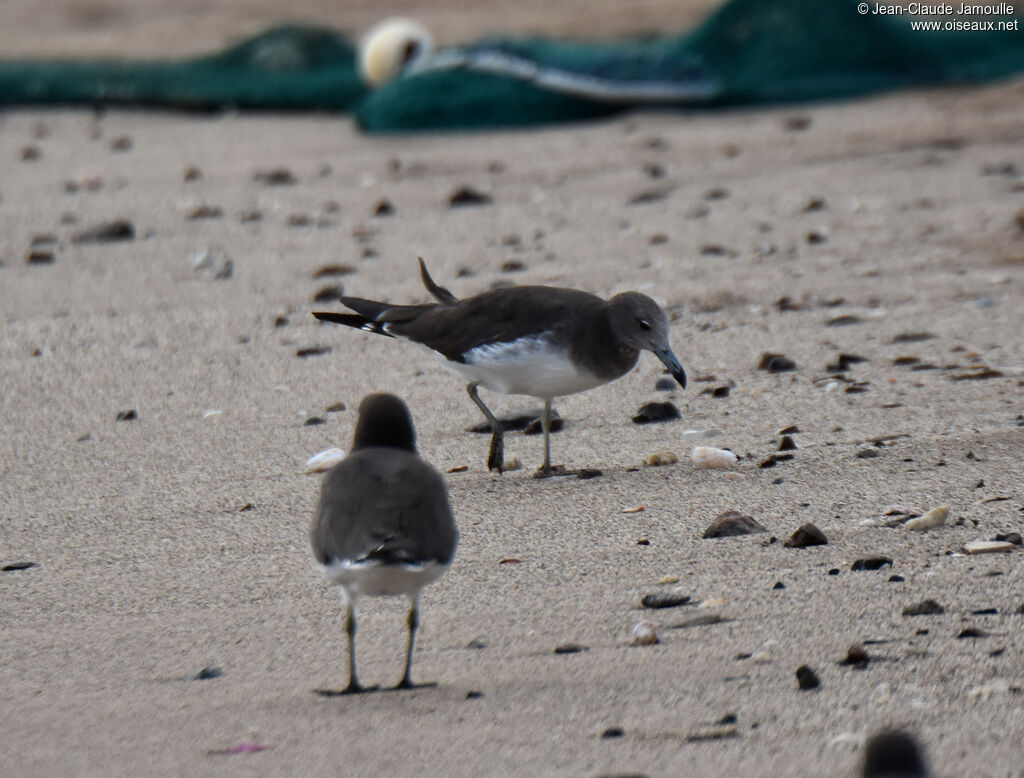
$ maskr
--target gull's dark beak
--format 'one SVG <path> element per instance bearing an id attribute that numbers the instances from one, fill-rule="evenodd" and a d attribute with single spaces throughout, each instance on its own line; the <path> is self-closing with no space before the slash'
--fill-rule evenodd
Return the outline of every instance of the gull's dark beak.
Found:
<path id="1" fill-rule="evenodd" d="M 683 368 L 670 348 L 658 348 L 652 345 L 651 350 L 661 361 L 666 367 L 682 388 L 686 388 L 686 375 Z"/>

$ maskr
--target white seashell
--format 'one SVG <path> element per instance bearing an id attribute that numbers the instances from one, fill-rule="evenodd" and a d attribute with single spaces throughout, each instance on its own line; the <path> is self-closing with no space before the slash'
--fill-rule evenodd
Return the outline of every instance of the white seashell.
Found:
<path id="1" fill-rule="evenodd" d="M 651 645 L 660 643 L 660 637 L 657 624 L 650 621 L 642 621 L 633 625 L 631 632 L 631 645 Z"/>
<path id="2" fill-rule="evenodd" d="M 430 54 L 433 49 L 433 39 L 429 32 L 422 24 L 409 18 L 393 17 L 377 23 L 361 38 L 359 56 L 359 72 L 363 81 L 372 87 L 383 85 Z"/>
<path id="3" fill-rule="evenodd" d="M 721 469 L 729 467 L 736 463 L 737 459 L 736 455 L 730 451 L 713 447 L 703 446 L 696 446 L 691 453 L 691 458 L 697 468 L 712 469 Z"/>
<path id="4" fill-rule="evenodd" d="M 330 469 L 339 463 L 345 458 L 346 454 L 343 450 L 335 447 L 327 449 L 318 453 L 309 459 L 306 463 L 306 473 L 322 472 Z"/>
<path id="5" fill-rule="evenodd" d="M 976 554 L 1009 551 L 1014 551 L 1015 545 L 1009 542 L 1003 541 L 992 541 L 979 540 L 972 541 L 964 545 L 964 549 L 967 554 Z"/>
<path id="6" fill-rule="evenodd" d="M 904 529 L 922 531 L 942 526 L 944 525 L 950 510 L 948 506 L 940 506 L 930 510 L 920 517 L 908 521 L 903 524 Z"/>
<path id="7" fill-rule="evenodd" d="M 706 609 L 719 608 L 725 604 L 724 598 L 718 597 L 714 597 L 705 600 L 698 605 L 699 608 Z"/>
<path id="8" fill-rule="evenodd" d="M 197 252 L 194 255 L 192 259 L 192 266 L 195 271 L 211 269 L 214 265 L 214 257 L 212 252 L 204 249 Z"/>
<path id="9" fill-rule="evenodd" d="M 220 415 L 224 412 L 221 410 L 207 410 L 202 414 L 202 418 L 206 419 L 215 416 Z"/>

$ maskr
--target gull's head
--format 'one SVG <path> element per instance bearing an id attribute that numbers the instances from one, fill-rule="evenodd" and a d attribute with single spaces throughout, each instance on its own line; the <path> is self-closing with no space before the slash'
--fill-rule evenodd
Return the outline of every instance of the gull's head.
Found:
<path id="1" fill-rule="evenodd" d="M 433 40 L 428 30 L 420 23 L 408 18 L 395 17 L 384 20 L 374 25 L 361 39 L 359 49 L 359 69 L 362 80 L 371 87 L 378 87 L 388 82 L 433 52 Z"/>
<path id="2" fill-rule="evenodd" d="M 351 450 L 356 451 L 362 448 L 373 447 L 383 447 L 404 449 L 410 451 L 415 451 L 415 434 L 412 419 L 407 406 L 401 399 L 394 395 L 385 393 L 367 395 L 361 402 Z"/>
<path id="3" fill-rule="evenodd" d="M 623 346 L 637 350 L 648 350 L 655 354 L 682 387 L 686 386 L 686 373 L 669 346 L 669 325 L 665 314 L 652 298 L 637 292 L 627 292 L 615 296 L 608 301 L 611 324 L 616 339 Z"/>

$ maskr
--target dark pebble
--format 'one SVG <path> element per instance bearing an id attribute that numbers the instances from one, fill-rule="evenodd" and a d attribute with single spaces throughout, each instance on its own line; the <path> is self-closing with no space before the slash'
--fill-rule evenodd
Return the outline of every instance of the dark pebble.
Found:
<path id="1" fill-rule="evenodd" d="M 326 410 L 327 413 L 341 412 L 346 410 L 346 404 L 343 402 L 336 402 L 327 407 Z"/>
<path id="2" fill-rule="evenodd" d="M 636 415 L 632 417 L 633 423 L 638 424 L 658 423 L 665 422 L 681 418 L 681 414 L 676 406 L 670 402 L 652 402 L 642 405 Z"/>
<path id="3" fill-rule="evenodd" d="M 729 510 L 719 515 L 705 531 L 702 537 L 706 539 L 710 538 L 731 537 L 767 532 L 767 528 L 761 525 L 751 517 L 733 510 Z"/>
<path id="4" fill-rule="evenodd" d="M 930 599 L 926 599 L 903 608 L 902 615 L 907 616 L 932 615 L 936 615 L 945 613 L 943 606 L 934 600 Z"/>
<path id="5" fill-rule="evenodd" d="M 610 727 L 602 731 L 601 738 L 606 739 L 623 737 L 625 735 L 625 731 L 620 727 Z"/>
<path id="6" fill-rule="evenodd" d="M 988 633 L 976 627 L 969 627 L 961 630 L 957 635 L 957 639 L 974 638 L 980 638 L 987 637 Z"/>
<path id="7" fill-rule="evenodd" d="M 758 369 L 774 373 L 789 372 L 797 369 L 796 363 L 792 360 L 780 354 L 768 353 L 764 353 L 761 358 L 758 365 Z"/>
<path id="8" fill-rule="evenodd" d="M 778 431 L 777 435 L 789 435 L 801 433 L 797 425 L 790 425 Z"/>
<path id="9" fill-rule="evenodd" d="M 53 264 L 55 261 L 55 256 L 53 252 L 46 250 L 34 249 L 29 252 L 26 257 L 26 263 L 36 265 Z"/>
<path id="10" fill-rule="evenodd" d="M 698 616 L 678 622 L 667 625 L 667 629 L 681 629 L 695 627 L 714 625 L 727 622 L 729 620 L 718 614 L 711 613 Z"/>
<path id="11" fill-rule="evenodd" d="M 802 548 L 810 546 L 827 545 L 828 541 L 823 532 L 812 523 L 806 523 L 795 531 L 791 537 L 783 545 L 792 548 Z"/>
<path id="12" fill-rule="evenodd" d="M 565 644 L 558 646 L 554 649 L 554 653 L 559 655 L 566 654 L 572 654 L 589 651 L 589 647 L 578 644 L 571 643 L 569 644 Z"/>
<path id="13" fill-rule="evenodd" d="M 234 265 L 232 260 L 228 259 L 224 263 L 221 269 L 214 276 L 215 280 L 225 280 L 230 279 L 233 275 L 233 271 Z"/>
<path id="14" fill-rule="evenodd" d="M 926 332 L 906 332 L 896 335 L 890 342 L 890 344 L 911 343 L 920 342 L 936 338 L 934 334 Z"/>
<path id="15" fill-rule="evenodd" d="M 449 198 L 449 205 L 453 208 L 480 206 L 491 203 L 492 198 L 488 195 L 468 187 L 461 187 L 451 194 Z"/>
<path id="16" fill-rule="evenodd" d="M 869 738 L 864 747 L 864 761 L 862 771 L 863 778 L 924 778 L 929 774 L 919 746 L 911 735 L 900 731 L 883 731 Z"/>
<path id="17" fill-rule="evenodd" d="M 840 570 L 839 568 L 832 568 L 827 571 L 828 576 L 835 576 L 839 575 L 841 571 Z"/>
<path id="18" fill-rule="evenodd" d="M 312 346 L 314 347 L 301 348 L 296 351 L 296 356 L 303 358 L 322 355 L 330 352 L 333 348 L 326 346 Z"/>
<path id="19" fill-rule="evenodd" d="M 836 316 L 826 322 L 826 326 L 830 327 L 847 326 L 863 323 L 859 316 L 847 314 Z"/>
<path id="20" fill-rule="evenodd" d="M 733 713 L 728 713 L 730 714 L 726 714 L 716 721 L 712 723 L 717 726 L 725 725 L 736 724 L 738 720 L 737 714 Z"/>
<path id="21" fill-rule="evenodd" d="M 869 449 L 864 449 L 856 453 L 856 458 L 861 459 L 865 459 L 876 458 L 880 456 L 880 452 L 876 449 L 873 448 Z"/>
<path id="22" fill-rule="evenodd" d="M 209 666 L 203 668 L 199 671 L 188 676 L 186 680 L 192 681 L 214 679 L 219 677 L 223 674 L 221 668 L 216 666 Z"/>
<path id="23" fill-rule="evenodd" d="M 136 233 L 134 225 L 126 220 L 115 220 L 79 232 L 73 235 L 71 239 L 72 243 L 83 244 L 128 241 L 134 240 Z"/>
<path id="24" fill-rule="evenodd" d="M 802 665 L 796 669 L 796 674 L 798 685 L 800 690 L 810 690 L 820 687 L 820 679 L 812 668 L 807 665 Z"/>
<path id="25" fill-rule="evenodd" d="M 581 468 L 576 473 L 577 479 L 583 480 L 587 480 L 602 476 L 604 471 L 594 468 Z"/>
<path id="26" fill-rule="evenodd" d="M 862 558 L 854 561 L 851 567 L 851 571 L 869 571 L 878 570 L 886 566 L 892 567 L 893 561 L 891 558 L 879 555 L 870 557 Z"/>
<path id="27" fill-rule="evenodd" d="M 628 205 L 640 205 L 653 203 L 661 201 L 667 198 L 671 194 L 672 188 L 662 188 L 658 189 L 647 190 L 640 192 L 633 196 L 628 201 Z"/>
<path id="28" fill-rule="evenodd" d="M 792 437 L 788 435 L 785 435 L 781 438 L 778 450 L 781 451 L 789 451 L 796 450 L 797 447 Z"/>
<path id="29" fill-rule="evenodd" d="M 810 212 L 814 212 L 822 210 L 826 207 L 825 199 L 819 198 L 812 199 L 803 207 L 802 212 L 806 213 Z"/>
<path id="30" fill-rule="evenodd" d="M 0 567 L 0 571 L 5 572 L 11 572 L 25 570 L 37 566 L 37 563 L 33 562 L 12 562 L 4 565 Z"/>
<path id="31" fill-rule="evenodd" d="M 905 582 L 905 577 L 898 575 L 891 575 L 888 580 L 890 582 Z"/>
<path id="32" fill-rule="evenodd" d="M 395 209 L 392 203 L 388 200 L 384 199 L 379 201 L 375 207 L 374 211 L 374 215 L 378 217 L 384 217 L 391 216 L 395 213 Z"/>
<path id="33" fill-rule="evenodd" d="M 998 609 L 993 607 L 978 609 L 971 611 L 972 615 L 998 615 Z"/>
<path id="34" fill-rule="evenodd" d="M 655 391 L 671 391 L 675 389 L 677 385 L 674 379 L 666 377 L 662 377 L 655 383 Z"/>
<path id="35" fill-rule="evenodd" d="M 486 642 L 478 638 L 473 638 L 466 644 L 466 648 L 470 649 L 479 650 L 486 648 Z"/>
<path id="36" fill-rule="evenodd" d="M 484 696 L 483 692 L 476 690 L 471 690 L 466 693 L 466 700 L 472 699 L 476 699 L 483 698 Z"/>
<path id="37" fill-rule="evenodd" d="M 203 176 L 202 172 L 198 167 L 192 166 L 187 168 L 183 173 L 183 181 L 190 182 L 201 180 Z"/>
<path id="38" fill-rule="evenodd" d="M 997 534 L 994 538 L 995 541 L 999 541 L 1008 542 L 1017 545 L 1022 545 L 1022 537 L 1020 533 L 1014 532 L 1009 533 Z"/>
<path id="39" fill-rule="evenodd" d="M 275 318 L 273 323 L 275 328 L 278 328 L 286 326 L 289 324 L 289 318 L 284 315 L 280 315 Z"/>
<path id="40" fill-rule="evenodd" d="M 217 219 L 223 217 L 223 209 L 218 206 L 202 205 L 187 213 L 187 220 Z"/>
<path id="41" fill-rule="evenodd" d="M 263 171 L 257 171 L 253 176 L 253 180 L 258 183 L 269 186 L 295 185 L 296 179 L 292 172 L 286 168 L 276 168 Z"/>
<path id="42" fill-rule="evenodd" d="M 352 274 L 356 272 L 356 268 L 346 264 L 330 264 L 319 267 L 312 275 L 312 279 L 318 279 L 326 277 L 342 276 Z"/>
<path id="43" fill-rule="evenodd" d="M 835 362 L 826 366 L 827 371 L 833 373 L 839 373 L 848 371 L 851 365 L 866 362 L 865 358 L 855 355 L 841 353 L 837 358 Z"/>
<path id="44" fill-rule="evenodd" d="M 782 581 L 778 581 L 773 585 L 772 590 L 782 590 L 787 589 L 785 585 Z"/>
<path id="45" fill-rule="evenodd" d="M 641 601 L 642 606 L 646 608 L 655 609 L 670 608 L 680 606 L 689 603 L 691 599 L 690 595 L 686 595 L 670 592 L 655 592 L 644 595 Z"/>
<path id="46" fill-rule="evenodd" d="M 307 418 L 304 422 L 303 426 L 315 426 L 324 424 L 325 420 L 321 417 L 316 416 L 312 416 Z"/>
<path id="47" fill-rule="evenodd" d="M 136 410 L 132 409 L 127 410 L 118 412 L 116 416 L 115 421 L 119 422 L 122 421 L 129 421 L 136 420 L 138 417 Z"/>
<path id="48" fill-rule="evenodd" d="M 339 300 L 344 293 L 344 289 L 342 285 L 331 285 L 320 288 L 313 296 L 312 300 L 317 303 L 335 302 Z"/>
<path id="49" fill-rule="evenodd" d="M 306 227 L 312 225 L 312 218 L 306 214 L 297 213 L 289 215 L 286 219 L 286 225 L 293 228 Z"/>
<path id="50" fill-rule="evenodd" d="M 846 666 L 851 666 L 858 669 L 863 669 L 867 667 L 869 661 L 869 657 L 866 650 L 862 644 L 854 644 L 849 647 L 845 658 L 839 663 Z"/>
<path id="51" fill-rule="evenodd" d="M 510 260 L 503 263 L 500 269 L 502 273 L 511 273 L 526 271 L 526 265 L 522 261 L 516 260 Z"/>
<path id="52" fill-rule="evenodd" d="M 760 463 L 759 467 L 763 469 L 775 467 L 778 462 L 790 461 L 794 459 L 794 455 L 790 454 L 772 454 Z"/>

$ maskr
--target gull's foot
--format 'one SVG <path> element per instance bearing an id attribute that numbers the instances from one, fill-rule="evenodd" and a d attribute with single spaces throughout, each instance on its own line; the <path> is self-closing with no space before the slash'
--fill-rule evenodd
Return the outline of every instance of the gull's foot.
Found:
<path id="1" fill-rule="evenodd" d="M 500 475 L 504 470 L 504 456 L 503 435 L 496 434 L 492 436 L 488 454 L 487 465 L 489 471 L 497 471 Z"/>
<path id="2" fill-rule="evenodd" d="M 438 686 L 438 682 L 432 682 L 414 683 L 408 678 L 404 678 L 394 687 L 394 690 L 409 690 L 427 688 L 433 688 Z"/>
<path id="3" fill-rule="evenodd" d="M 534 474 L 534 478 L 539 479 L 553 477 L 575 476 L 577 471 L 573 470 L 569 470 L 563 465 L 550 465 L 548 466 L 539 468 Z"/>
<path id="4" fill-rule="evenodd" d="M 371 686 L 366 686 L 356 683 L 351 683 L 342 690 L 315 689 L 314 693 L 321 696 L 326 697 L 348 696 L 357 694 L 368 693 L 376 691 L 379 687 L 375 685 Z"/>

